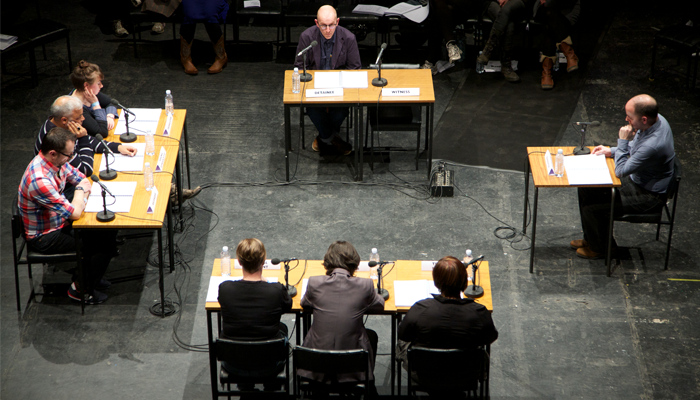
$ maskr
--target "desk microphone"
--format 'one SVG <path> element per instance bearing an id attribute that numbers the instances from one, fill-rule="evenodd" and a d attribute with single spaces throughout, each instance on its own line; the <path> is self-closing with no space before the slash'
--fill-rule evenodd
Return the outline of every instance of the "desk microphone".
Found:
<path id="1" fill-rule="evenodd" d="M 129 119 L 127 115 L 125 119 L 126 127 L 126 133 L 120 135 L 120 141 L 124 143 L 130 143 L 137 140 L 137 136 L 129 131 Z M 135 117 L 135 114 L 127 108 L 121 104 L 116 99 L 112 99 L 111 104 L 122 108 L 126 113 L 130 114 Z"/>
<path id="2" fill-rule="evenodd" d="M 111 197 L 115 197 L 103 183 L 101 183 L 99 178 L 97 175 L 93 174 L 91 178 L 93 182 L 98 184 L 102 188 L 103 210 L 97 213 L 96 218 L 99 222 L 109 222 L 115 219 L 115 214 L 111 211 L 106 208 L 106 194 L 109 193 Z"/>
<path id="3" fill-rule="evenodd" d="M 374 261 L 370 261 L 367 265 L 371 268 L 378 266 L 377 272 L 378 274 L 377 286 L 377 290 L 378 294 L 382 296 L 385 301 L 389 298 L 389 291 L 384 288 L 382 288 L 383 268 L 386 265 L 395 263 L 392 261 L 382 261 L 378 262 Z"/>
<path id="4" fill-rule="evenodd" d="M 574 155 L 585 155 L 590 154 L 590 148 L 584 147 L 585 139 L 586 128 L 590 126 L 600 126 L 600 121 L 593 121 L 591 122 L 576 122 L 575 125 L 577 126 L 581 126 L 581 142 L 580 146 L 579 146 L 574 149 Z"/>
<path id="5" fill-rule="evenodd" d="M 576 122 L 575 125 L 580 126 L 588 125 L 589 126 L 593 126 L 595 127 L 600 126 L 600 122 L 598 121 L 593 121 L 591 122 Z"/>
<path id="6" fill-rule="evenodd" d="M 114 99 L 112 99 L 111 102 L 112 105 L 122 108 L 125 112 L 130 114 L 133 116 L 135 116 L 136 115 L 132 112 L 126 107 L 121 104 L 118 100 Z"/>
<path id="7" fill-rule="evenodd" d="M 312 48 L 316 46 L 319 43 L 315 40 L 311 42 L 310 45 L 305 48 L 297 54 L 297 57 L 301 56 Z"/>
<path id="8" fill-rule="evenodd" d="M 378 77 L 373 79 L 372 81 L 372 85 L 376 87 L 382 87 L 386 86 L 388 82 L 387 81 L 386 79 L 381 77 L 381 65 L 382 67 L 381 61 L 383 53 L 387 46 L 387 45 L 388 44 L 384 43 L 381 45 L 381 49 L 376 62 L 374 63 L 377 65 Z"/>
<path id="9" fill-rule="evenodd" d="M 472 278 L 472 286 L 468 286 L 464 291 L 465 296 L 473 298 L 482 296 L 484 293 L 483 287 L 476 285 L 476 279 L 477 275 L 476 274 L 478 267 L 478 263 L 484 259 L 483 254 L 477 258 L 466 264 L 466 268 L 472 267 L 473 271 Z"/>
<path id="10" fill-rule="evenodd" d="M 110 170 L 109 163 L 110 165 L 108 154 L 110 154 L 114 157 L 113 152 L 109 148 L 101 135 L 97 134 L 94 138 L 99 141 L 106 150 L 105 155 L 105 164 L 106 168 L 104 171 L 100 171 L 99 175 L 101 179 L 106 181 L 115 179 L 117 176 L 117 171 L 113 170 Z"/>
<path id="11" fill-rule="evenodd" d="M 275 258 L 271 259 L 271 264 L 276 265 L 282 263 L 284 264 L 285 274 L 285 285 L 287 289 L 288 293 L 290 297 L 295 297 L 297 293 L 296 287 L 289 285 L 289 280 L 288 276 L 289 272 L 289 262 L 297 260 L 297 258 L 293 258 L 285 259 L 280 260 L 279 258 Z"/>
<path id="12" fill-rule="evenodd" d="M 271 264 L 276 265 L 280 264 L 281 263 L 286 263 L 297 260 L 297 258 L 281 259 L 277 258 L 273 258 L 272 260 L 271 258 Z"/>
<path id="13" fill-rule="evenodd" d="M 312 80 L 312 75 L 306 71 L 306 52 L 317 45 L 318 43 L 315 39 L 312 43 L 300 52 L 298 53 L 297 57 L 303 55 L 303 72 L 300 76 L 300 82 L 308 82 Z"/>

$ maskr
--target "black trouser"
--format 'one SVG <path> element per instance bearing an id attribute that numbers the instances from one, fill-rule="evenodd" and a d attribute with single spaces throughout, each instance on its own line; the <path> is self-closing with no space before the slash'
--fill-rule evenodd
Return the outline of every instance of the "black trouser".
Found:
<path id="1" fill-rule="evenodd" d="M 593 251 L 597 253 L 606 253 L 610 216 L 610 206 L 611 188 L 587 188 L 583 187 L 578 189 L 580 214 L 584 237 Z M 616 216 L 632 213 L 644 213 L 662 205 L 666 202 L 666 195 L 650 192 L 640 187 L 628 176 L 621 179 L 623 185 L 616 190 L 614 212 Z M 612 247 L 616 246 L 614 238 Z"/>
<path id="2" fill-rule="evenodd" d="M 543 55 L 547 57 L 552 57 L 556 55 L 556 44 L 561 42 L 569 36 L 572 27 L 569 21 L 558 7 L 549 7 L 541 6 L 538 10 L 535 19 L 538 22 L 543 24 L 545 28 L 544 36 L 541 50 Z"/>
<path id="3" fill-rule="evenodd" d="M 525 19 L 528 14 L 532 9 L 532 1 L 528 0 L 511 0 L 501 7 L 496 1 L 492 1 L 489 5 L 487 11 L 493 22 L 492 30 L 490 36 L 494 36 L 499 40 L 504 33 L 503 44 L 507 47 L 511 47 L 512 40 L 515 29 L 515 22 L 519 22 Z"/>
<path id="4" fill-rule="evenodd" d="M 219 23 L 209 23 L 205 22 L 204 25 L 211 42 L 216 43 L 222 35 L 221 27 Z M 196 23 L 186 24 L 182 23 L 180 30 L 180 34 L 189 44 L 193 41 L 196 30 Z"/>
<path id="5" fill-rule="evenodd" d="M 86 274 L 87 293 L 91 293 L 97 283 L 102 279 L 111 259 L 116 252 L 116 240 L 117 230 L 99 229 L 92 230 L 82 230 L 80 235 L 81 243 L 81 256 L 82 266 Z M 28 245 L 35 251 L 46 254 L 55 254 L 76 251 L 75 233 L 69 221 L 63 228 L 29 240 Z M 79 282 L 77 271 L 73 276 L 73 282 Z"/>

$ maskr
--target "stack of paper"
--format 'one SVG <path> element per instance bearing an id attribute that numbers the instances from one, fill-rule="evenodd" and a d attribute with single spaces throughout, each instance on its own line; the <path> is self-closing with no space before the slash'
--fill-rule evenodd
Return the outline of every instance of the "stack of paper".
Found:
<path id="1" fill-rule="evenodd" d="M 316 72 L 314 75 L 314 86 L 316 89 L 335 88 L 368 88 L 368 75 L 367 71 L 335 71 L 333 72 Z"/>
<path id="2" fill-rule="evenodd" d="M 596 155 L 588 154 L 590 155 L 570 156 L 564 157 L 564 164 L 569 184 L 572 185 L 589 185 L 612 184 L 612 179 L 607 164 L 605 155 Z"/>
<path id="3" fill-rule="evenodd" d="M 135 117 L 125 112 L 123 112 L 117 123 L 115 131 L 115 135 L 120 135 L 126 132 L 126 118 L 129 117 L 129 131 L 136 135 L 145 135 L 146 131 L 150 130 L 155 134 L 162 111 L 161 109 L 131 108 L 130 111 L 134 113 Z"/>
<path id="4" fill-rule="evenodd" d="M 102 181 L 112 195 L 107 192 L 105 200 L 108 210 L 114 212 L 129 213 L 137 182 L 133 181 L 125 182 L 120 182 Z M 93 184 L 91 192 L 84 212 L 100 212 L 104 210 L 101 185 Z"/>
<path id="5" fill-rule="evenodd" d="M 411 0 L 399 3 L 389 8 L 381 6 L 364 4 L 360 4 L 355 7 L 352 12 L 359 14 L 366 14 L 378 16 L 400 16 L 417 23 L 423 22 L 427 17 L 429 13 L 429 4 L 418 1 Z"/>
<path id="6" fill-rule="evenodd" d="M 135 147 L 137 151 L 136 155 L 132 157 L 119 154 L 115 154 L 114 156 L 104 153 L 102 157 L 99 170 L 102 171 L 106 170 L 105 160 L 109 159 L 110 170 L 121 171 L 142 171 L 143 169 L 145 152 L 145 143 L 132 143 L 128 145 Z"/>
<path id="7" fill-rule="evenodd" d="M 417 302 L 424 299 L 432 298 L 432 294 L 440 294 L 440 291 L 434 285 L 434 281 L 430 280 L 422 280 L 400 281 L 394 281 L 395 305 L 398 307 L 410 307 Z"/>

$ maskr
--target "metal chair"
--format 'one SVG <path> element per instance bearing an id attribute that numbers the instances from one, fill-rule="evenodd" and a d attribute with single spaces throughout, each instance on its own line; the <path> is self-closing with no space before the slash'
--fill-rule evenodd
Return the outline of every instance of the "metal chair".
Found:
<path id="1" fill-rule="evenodd" d="M 226 391 L 221 391 L 218 386 L 211 388 L 216 397 L 225 396 L 251 396 L 265 398 L 276 396 L 288 398 L 289 394 L 289 365 L 288 361 L 289 347 L 286 338 L 282 338 L 259 341 L 251 341 L 231 340 L 219 338 L 215 343 L 214 348 L 209 350 L 215 352 L 217 360 L 246 372 L 242 374 L 231 373 L 222 367 L 220 369 L 219 380 L 222 385 L 226 385 Z M 270 385 L 284 389 L 272 391 L 240 390 L 231 390 L 231 384 L 253 385 L 258 384 Z M 284 368 L 277 367 L 278 363 L 284 363 Z M 250 373 L 255 371 L 261 371 L 258 373 Z"/>
<path id="2" fill-rule="evenodd" d="M 700 52 L 700 27 L 693 27 L 680 24 L 662 29 L 656 33 L 653 44 L 650 80 L 654 81 L 654 73 L 656 62 L 657 46 L 661 45 L 669 47 L 680 52 L 676 65 L 680 65 L 682 55 L 687 53 L 688 59 L 686 78 L 686 84 L 690 89 L 694 89 L 696 83 L 698 66 L 700 55 L 697 54 Z M 692 84 L 690 80 L 693 62 L 695 63 Z"/>
<path id="3" fill-rule="evenodd" d="M 366 399 L 369 394 L 369 356 L 367 351 L 363 349 L 349 350 L 321 350 L 297 346 L 293 351 L 294 374 L 295 384 L 295 397 L 299 396 L 299 392 L 308 393 L 319 393 L 325 395 L 331 393 L 354 394 L 362 394 Z M 301 377 L 297 374 L 299 369 L 322 374 L 331 382 L 324 383 Z M 338 382 L 337 378 L 338 374 L 351 374 L 353 373 L 364 373 L 365 380 L 357 382 Z"/>
<path id="4" fill-rule="evenodd" d="M 470 349 L 441 349 L 420 347 L 416 346 L 408 349 L 408 394 L 415 397 L 417 392 L 427 392 L 432 394 L 448 396 L 455 393 L 468 392 L 471 397 L 485 399 L 489 397 L 489 346 Z M 398 376 L 399 396 L 401 384 L 401 374 L 399 370 Z"/>
<path id="5" fill-rule="evenodd" d="M 670 253 L 671 241 L 678 197 L 678 193 L 682 171 L 681 165 L 677 155 L 674 159 L 674 169 L 673 176 L 667 190 L 667 194 L 668 202 L 646 213 L 638 214 L 626 214 L 619 216 L 615 216 L 612 220 L 620 222 L 657 224 L 656 240 L 658 241 L 661 225 L 669 225 L 669 230 L 666 251 L 664 270 L 668 270 L 668 264 Z M 606 258 L 608 269 L 608 275 L 610 275 L 612 247 L 609 244 Z M 613 230 L 614 225 L 613 223 L 609 232 L 608 243 L 612 243 Z M 669 211 L 669 200 L 674 204 Z M 664 221 L 664 214 L 666 218 Z"/>
<path id="6" fill-rule="evenodd" d="M 76 252 L 63 253 L 57 254 L 45 254 L 33 251 L 27 244 L 24 235 L 24 228 L 22 218 L 19 212 L 17 201 L 14 201 L 12 207 L 12 216 L 11 220 L 13 253 L 16 295 L 17 307 L 18 311 L 21 311 L 21 307 L 19 281 L 19 265 L 28 265 L 28 275 L 31 287 L 31 294 L 28 302 L 32 300 L 35 296 L 34 286 L 32 272 L 32 264 L 55 264 L 65 262 L 77 262 L 78 258 Z M 26 254 L 24 251 L 26 247 Z"/>
<path id="7" fill-rule="evenodd" d="M 415 159 L 416 171 L 419 167 L 421 128 L 422 126 L 419 106 L 367 106 L 367 113 L 365 143 L 369 143 L 370 147 L 370 166 L 373 170 L 374 158 L 374 135 L 375 131 L 390 132 L 415 132 L 417 137 L 416 140 L 416 154 Z M 386 150 L 395 151 L 405 151 L 405 149 L 385 147 Z M 426 137 L 425 149 L 429 147 L 427 134 Z M 417 117 L 413 116 L 415 112 L 419 113 Z M 370 141 L 366 142 L 369 134 Z"/>

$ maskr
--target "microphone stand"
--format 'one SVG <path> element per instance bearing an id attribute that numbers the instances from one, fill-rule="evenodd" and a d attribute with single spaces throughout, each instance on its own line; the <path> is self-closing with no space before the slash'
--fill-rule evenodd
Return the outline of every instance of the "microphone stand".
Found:
<path id="1" fill-rule="evenodd" d="M 125 110 L 124 115 L 125 113 L 126 129 L 126 133 L 120 135 L 120 141 L 124 143 L 128 143 L 135 142 L 137 139 L 136 135 L 130 132 L 129 127 L 129 112 Z"/>
<path id="2" fill-rule="evenodd" d="M 109 222 L 115 219 L 115 214 L 111 211 L 106 208 L 106 194 L 107 196 L 106 190 L 102 189 L 103 211 L 98 212 L 96 216 L 96 219 L 100 222 Z"/>
<path id="3" fill-rule="evenodd" d="M 383 87 L 387 85 L 388 83 L 387 79 L 381 77 L 381 68 L 383 61 L 380 59 L 378 63 L 377 62 L 378 77 L 373 79 L 372 81 L 372 85 L 376 87 Z"/>
<path id="4" fill-rule="evenodd" d="M 307 73 L 306 66 L 306 56 L 307 52 L 304 52 L 302 56 L 303 56 L 303 62 L 304 70 L 302 74 L 300 74 L 300 82 L 308 82 L 312 80 L 313 78 L 311 74 Z"/>
<path id="5" fill-rule="evenodd" d="M 383 266 L 386 264 L 380 264 L 377 269 L 378 275 L 378 279 L 377 286 L 378 294 L 382 296 L 385 301 L 389 298 L 389 293 L 387 289 L 382 288 L 382 280 Z"/>
<path id="6" fill-rule="evenodd" d="M 574 149 L 574 155 L 585 155 L 590 154 L 590 149 L 584 146 L 586 130 L 588 126 L 589 125 L 582 125 L 581 130 L 581 142 L 580 146 Z"/>
<path id="7" fill-rule="evenodd" d="M 103 154 L 105 158 L 105 162 L 106 170 L 100 172 L 99 174 L 100 180 L 112 180 L 116 178 L 117 176 L 117 171 L 113 170 L 110 170 L 109 164 L 110 166 L 109 156 L 110 152 L 108 152 L 103 153 Z M 104 147 L 104 143 L 102 143 L 103 145 Z M 128 120 L 128 115 L 127 118 Z"/>
<path id="8" fill-rule="evenodd" d="M 484 291 L 482 287 L 476 285 L 476 272 L 478 268 L 475 262 L 472 265 L 473 270 L 472 285 L 471 287 L 467 287 L 464 292 L 465 296 L 469 297 L 473 297 L 473 298 L 482 296 L 484 293 Z"/>
<path id="9" fill-rule="evenodd" d="M 297 291 L 296 287 L 292 286 L 289 285 L 289 281 L 288 277 L 289 271 L 289 261 L 285 261 L 287 262 L 284 262 L 285 276 L 285 285 L 290 296 L 290 297 L 294 297 L 297 295 Z"/>

